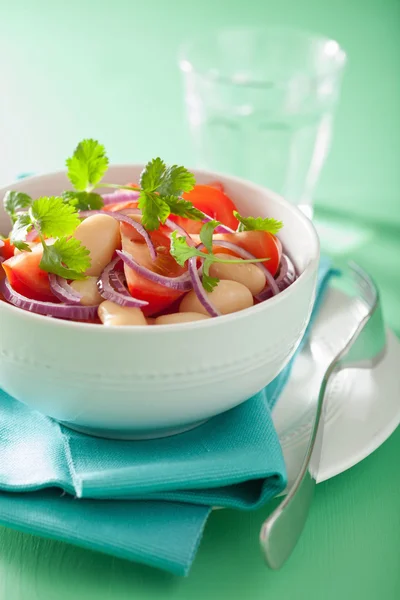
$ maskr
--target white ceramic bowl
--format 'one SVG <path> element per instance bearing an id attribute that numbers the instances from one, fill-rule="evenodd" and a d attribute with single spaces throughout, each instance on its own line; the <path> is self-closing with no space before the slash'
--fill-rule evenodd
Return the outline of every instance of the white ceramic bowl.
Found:
<path id="1" fill-rule="evenodd" d="M 267 385 L 288 362 L 297 346 L 308 322 L 314 297 L 319 256 L 319 241 L 313 225 L 300 211 L 269 190 L 240 179 L 204 171 L 194 171 L 199 183 L 220 179 L 241 213 L 273 217 L 284 221 L 284 226 L 279 237 L 301 274 L 295 283 L 278 296 L 247 310 L 206 321 L 175 325 L 107 328 L 97 325 L 57 320 L 27 312 L 0 301 L 0 387 L 14 397 L 35 409 L 78 430 L 98 435 L 119 438 L 159 437 L 187 429 L 246 400 Z M 69 187 L 64 171 L 20 181 L 6 188 L 24 191 L 34 197 L 59 194 Z M 143 166 L 137 165 L 111 166 L 107 179 L 120 184 L 137 179 Z M 6 233 L 9 229 L 7 218 L 1 207 L 0 230 Z"/>

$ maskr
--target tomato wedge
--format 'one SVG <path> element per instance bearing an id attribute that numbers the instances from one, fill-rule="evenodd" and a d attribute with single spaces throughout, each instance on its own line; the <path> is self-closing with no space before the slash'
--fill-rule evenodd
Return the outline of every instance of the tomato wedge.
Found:
<path id="1" fill-rule="evenodd" d="M 19 253 L 5 261 L 2 264 L 9 282 L 13 289 L 24 296 L 35 300 L 44 301 L 59 302 L 53 294 L 50 288 L 48 273 L 39 268 L 43 250 L 40 244 L 32 248 L 32 252 L 23 252 Z"/>
<path id="2" fill-rule="evenodd" d="M 170 244 L 169 229 L 161 227 L 158 231 L 149 232 L 157 251 L 157 258 L 154 262 L 150 256 L 146 243 L 133 227 L 125 223 L 121 223 L 121 233 L 122 249 L 131 255 L 138 263 L 154 272 L 170 277 L 177 277 L 185 272 L 186 268 L 179 266 L 173 257 L 169 254 Z M 144 315 L 149 316 L 161 312 L 182 296 L 182 292 L 170 289 L 160 284 L 150 281 L 137 273 L 125 264 L 124 269 L 129 291 L 133 297 L 149 302 L 148 306 L 143 309 Z"/>
<path id="3" fill-rule="evenodd" d="M 14 254 L 15 249 L 14 247 L 11 243 L 9 238 L 2 240 L 3 244 L 1 245 L 0 243 L 0 257 L 4 260 L 6 260 L 10 258 L 15 255 Z"/>
<path id="4" fill-rule="evenodd" d="M 278 270 L 280 262 L 282 249 L 279 239 L 270 233 L 263 231 L 245 231 L 243 232 L 228 234 L 215 234 L 214 240 L 220 239 L 234 243 L 252 254 L 257 258 L 270 258 L 263 263 L 273 276 Z M 222 252 L 234 255 L 234 252 L 221 247 L 219 249 L 215 240 L 213 247 L 214 252 Z"/>
<path id="5" fill-rule="evenodd" d="M 196 185 L 191 192 L 183 194 L 183 198 L 193 203 L 195 207 L 214 219 L 235 230 L 238 226 L 238 222 L 233 213 L 236 207 L 232 200 L 220 189 L 214 183 L 211 185 Z M 196 234 L 200 232 L 202 226 L 201 222 L 171 215 L 171 219 L 186 230 L 187 232 Z"/>

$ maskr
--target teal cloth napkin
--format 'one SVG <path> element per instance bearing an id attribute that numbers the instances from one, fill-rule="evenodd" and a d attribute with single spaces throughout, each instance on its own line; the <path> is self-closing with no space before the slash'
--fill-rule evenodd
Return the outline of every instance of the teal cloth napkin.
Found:
<path id="1" fill-rule="evenodd" d="M 270 413 L 288 378 L 294 358 L 278 377 L 261 392 L 241 405 L 184 434 L 158 440 L 123 442 L 98 439 L 73 432 L 17 401 L 0 391 L 0 523 L 24 531 L 64 541 L 161 568 L 180 575 L 187 574 L 196 552 L 208 516 L 213 506 L 252 510 L 264 504 L 285 488 L 286 476 L 284 461 Z M 323 260 L 320 266 L 318 292 L 313 315 L 317 309 L 332 273 L 329 260 Z"/>

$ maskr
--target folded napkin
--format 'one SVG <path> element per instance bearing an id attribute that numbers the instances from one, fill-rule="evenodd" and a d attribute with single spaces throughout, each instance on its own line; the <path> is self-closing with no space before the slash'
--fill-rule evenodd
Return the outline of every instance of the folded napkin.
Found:
<path id="1" fill-rule="evenodd" d="M 276 379 L 261 392 L 241 405 L 184 434 L 163 439 L 132 442 L 103 440 L 76 433 L 18 402 L 0 390 L 0 523 L 17 529 L 79 545 L 168 570 L 177 574 L 187 574 L 197 549 L 206 520 L 213 506 L 247 509 L 258 508 L 284 489 L 286 484 L 286 472 L 279 441 L 272 422 L 271 411 L 290 374 L 291 362 Z M 314 314 L 319 305 L 328 281 L 333 272 L 329 260 L 322 260 L 320 267 L 318 291 Z"/>

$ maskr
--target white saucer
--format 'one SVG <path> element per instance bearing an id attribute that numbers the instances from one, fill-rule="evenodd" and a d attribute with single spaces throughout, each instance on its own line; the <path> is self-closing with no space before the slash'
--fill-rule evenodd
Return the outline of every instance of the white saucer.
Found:
<path id="1" fill-rule="evenodd" d="M 373 369 L 350 369 L 338 374 L 330 387 L 326 407 L 322 457 L 318 474 L 318 483 L 331 478 L 355 465 L 374 451 L 387 439 L 400 423 L 400 342 L 392 332 L 387 331 L 387 350 L 382 362 Z M 354 313 L 356 300 L 335 289 L 330 289 L 319 314 L 313 326 L 309 349 L 304 349 L 296 361 L 290 379 L 273 412 L 273 418 L 282 446 L 288 473 L 289 487 L 299 472 L 310 438 L 314 417 L 317 395 L 324 371 L 332 358 L 340 348 L 354 325 Z"/>

